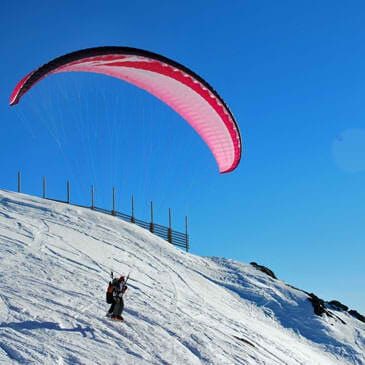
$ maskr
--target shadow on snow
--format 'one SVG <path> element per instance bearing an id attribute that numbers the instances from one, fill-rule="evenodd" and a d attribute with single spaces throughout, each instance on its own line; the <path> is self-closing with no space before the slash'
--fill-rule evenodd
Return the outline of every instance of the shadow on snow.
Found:
<path id="1" fill-rule="evenodd" d="M 25 321 L 21 322 L 16 322 L 4 323 L 0 324 L 0 328 L 10 328 L 19 331 L 25 331 L 23 330 L 29 331 L 43 329 L 68 332 L 76 332 L 80 333 L 83 337 L 87 337 L 88 332 L 92 337 L 95 337 L 94 333 L 94 329 L 88 326 L 86 327 L 82 327 L 79 325 L 73 328 L 62 328 L 58 323 L 52 322 L 30 321 Z"/>

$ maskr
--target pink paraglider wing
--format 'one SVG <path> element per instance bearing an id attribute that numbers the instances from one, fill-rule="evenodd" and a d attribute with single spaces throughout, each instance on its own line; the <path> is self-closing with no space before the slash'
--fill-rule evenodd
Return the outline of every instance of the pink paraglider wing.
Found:
<path id="1" fill-rule="evenodd" d="M 241 139 L 238 127 L 232 114 L 227 106 L 215 90 L 204 80 L 187 68 L 162 56 L 149 52 L 137 49 L 125 47 L 98 47 L 74 52 L 55 59 L 29 74 L 18 83 L 13 92 L 10 99 L 11 105 L 18 103 L 21 97 L 36 83 L 50 74 L 65 72 L 88 72 L 99 73 L 121 79 L 149 92 L 167 104 L 185 119 L 196 131 L 209 147 L 215 158 L 221 173 L 226 173 L 235 169 L 239 163 L 241 156 Z"/>

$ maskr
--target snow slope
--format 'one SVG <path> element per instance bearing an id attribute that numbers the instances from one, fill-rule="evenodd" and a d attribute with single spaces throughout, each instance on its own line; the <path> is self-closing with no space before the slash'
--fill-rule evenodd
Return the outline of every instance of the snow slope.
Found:
<path id="1" fill-rule="evenodd" d="M 0 191 L 0 364 L 255 364 L 365 364 L 365 324 L 342 312 L 335 312 L 346 324 L 334 318 L 316 316 L 306 294 L 270 277 L 248 265 L 224 259 L 199 257 L 180 251 L 141 228 L 110 216 L 88 210 L 24 195 Z M 125 323 L 112 322 L 106 318 L 105 290 L 111 268 L 119 273 L 132 272 L 126 297 Z"/>

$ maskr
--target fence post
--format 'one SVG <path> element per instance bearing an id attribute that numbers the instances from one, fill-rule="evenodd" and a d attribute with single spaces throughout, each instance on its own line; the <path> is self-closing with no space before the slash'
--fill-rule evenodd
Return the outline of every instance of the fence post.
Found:
<path id="1" fill-rule="evenodd" d="M 67 191 L 67 203 L 70 204 L 70 183 L 68 179 L 67 181 L 67 185 L 66 183 Z"/>
<path id="2" fill-rule="evenodd" d="M 168 242 L 171 243 L 172 243 L 172 235 L 171 220 L 171 210 L 169 207 L 169 220 L 168 235 Z"/>
<path id="3" fill-rule="evenodd" d="M 95 208 L 94 199 L 94 185 L 91 185 L 91 209 L 93 210 Z"/>
<path id="4" fill-rule="evenodd" d="M 131 199 L 131 223 L 135 223 L 134 208 L 134 197 L 132 194 Z"/>
<path id="5" fill-rule="evenodd" d="M 150 225 L 149 229 L 150 227 L 150 232 L 153 233 L 154 233 L 154 224 L 153 209 L 153 203 L 151 200 L 150 205 Z"/>
<path id="6" fill-rule="evenodd" d="M 18 171 L 17 178 L 17 190 L 19 194 L 21 191 L 21 173 L 22 172 Z"/>
<path id="7" fill-rule="evenodd" d="M 116 215 L 115 204 L 115 189 L 113 186 L 112 191 L 112 215 Z"/>
<path id="8" fill-rule="evenodd" d="M 186 252 L 190 251 L 189 250 L 189 244 L 188 227 L 188 218 L 189 217 L 185 216 L 185 236 Z"/>
<path id="9" fill-rule="evenodd" d="M 46 178 L 47 177 L 43 176 L 42 187 L 42 196 L 44 200 L 46 197 Z"/>

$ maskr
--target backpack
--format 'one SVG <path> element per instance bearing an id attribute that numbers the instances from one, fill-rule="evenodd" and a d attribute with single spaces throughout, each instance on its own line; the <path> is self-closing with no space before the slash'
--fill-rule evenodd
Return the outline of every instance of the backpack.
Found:
<path id="1" fill-rule="evenodd" d="M 109 282 L 106 292 L 106 302 L 109 304 L 113 303 L 113 295 L 114 287 L 111 282 Z"/>

